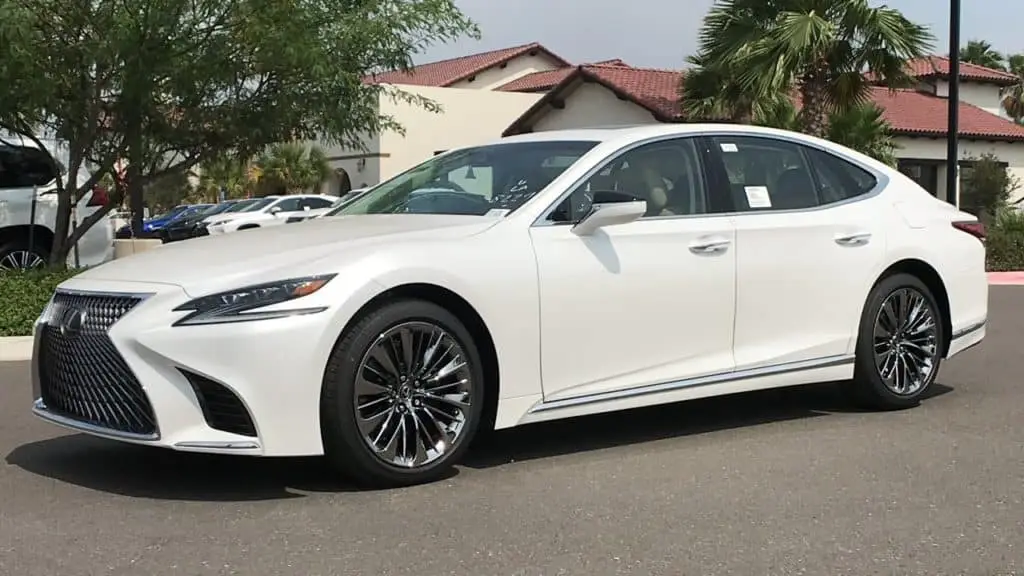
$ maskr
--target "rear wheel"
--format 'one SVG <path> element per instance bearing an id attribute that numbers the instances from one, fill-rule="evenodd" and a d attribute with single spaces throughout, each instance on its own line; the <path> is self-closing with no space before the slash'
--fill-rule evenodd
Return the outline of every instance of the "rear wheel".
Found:
<path id="1" fill-rule="evenodd" d="M 900 273 L 886 277 L 877 284 L 870 295 L 862 316 L 858 337 L 854 379 L 850 384 L 850 390 L 858 403 L 867 407 L 886 410 L 906 408 L 917 405 L 921 397 L 933 383 L 937 375 L 942 353 L 941 346 L 946 331 L 936 299 L 924 283 L 912 275 Z"/>
<path id="2" fill-rule="evenodd" d="M 403 486 L 441 479 L 460 460 L 479 427 L 484 403 L 483 365 L 472 335 L 452 313 L 432 302 L 405 300 L 388 304 L 365 316 L 345 334 L 332 353 L 325 375 L 322 395 L 323 439 L 327 456 L 338 469 L 362 485 L 370 487 Z"/>

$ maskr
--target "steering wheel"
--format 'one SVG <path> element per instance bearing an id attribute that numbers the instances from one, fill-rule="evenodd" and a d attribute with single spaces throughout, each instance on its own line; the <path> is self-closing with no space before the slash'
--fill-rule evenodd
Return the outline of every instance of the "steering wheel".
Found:
<path id="1" fill-rule="evenodd" d="M 464 194 L 468 193 L 462 186 L 456 183 L 448 181 L 435 180 L 429 183 L 426 187 L 432 187 L 448 189 Z"/>

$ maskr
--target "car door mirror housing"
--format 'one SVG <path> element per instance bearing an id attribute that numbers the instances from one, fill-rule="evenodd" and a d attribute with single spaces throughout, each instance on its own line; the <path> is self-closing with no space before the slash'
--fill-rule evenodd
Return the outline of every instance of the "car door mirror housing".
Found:
<path id="1" fill-rule="evenodd" d="M 572 232 L 579 236 L 590 236 L 599 229 L 609 226 L 624 224 L 635 221 L 644 216 L 647 210 L 647 204 L 645 200 L 634 200 L 605 203 L 594 203 L 587 214 L 572 228 Z"/>
<path id="2" fill-rule="evenodd" d="M 269 213 L 273 215 L 276 215 L 282 211 L 281 207 L 279 206 L 274 206 L 269 209 Z"/>

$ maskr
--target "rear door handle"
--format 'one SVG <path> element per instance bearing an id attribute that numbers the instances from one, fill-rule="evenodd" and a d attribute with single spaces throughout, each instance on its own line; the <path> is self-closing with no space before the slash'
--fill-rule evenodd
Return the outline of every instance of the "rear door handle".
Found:
<path id="1" fill-rule="evenodd" d="M 838 234 L 834 237 L 834 241 L 841 246 L 859 246 L 867 244 L 870 240 L 872 234 L 868 232 L 856 232 L 858 233 L 842 234 Z"/>
<path id="2" fill-rule="evenodd" d="M 729 239 L 717 237 L 715 238 L 704 238 L 696 240 L 690 243 L 689 247 L 690 251 L 696 254 L 713 254 L 725 252 L 731 243 Z"/>

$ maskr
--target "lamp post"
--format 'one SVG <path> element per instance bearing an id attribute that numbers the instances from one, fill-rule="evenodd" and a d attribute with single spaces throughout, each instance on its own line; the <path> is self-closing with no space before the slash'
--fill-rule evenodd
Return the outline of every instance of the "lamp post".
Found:
<path id="1" fill-rule="evenodd" d="M 961 0 L 950 0 L 949 29 L 949 78 L 948 101 L 947 152 L 947 171 L 946 190 L 947 198 L 951 198 L 954 204 L 958 205 L 959 197 L 957 190 L 959 178 L 958 167 L 958 124 L 960 73 L 960 22 Z"/>

